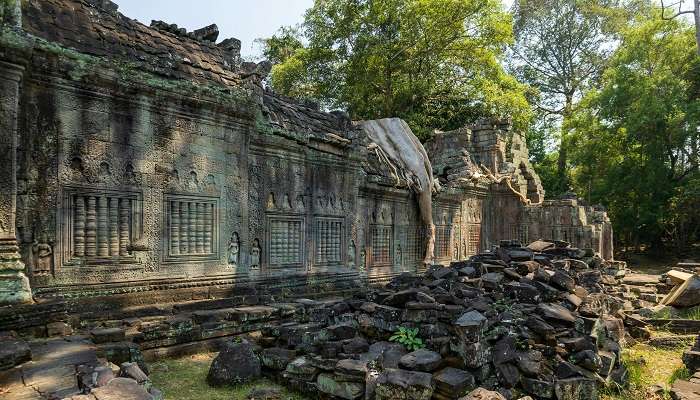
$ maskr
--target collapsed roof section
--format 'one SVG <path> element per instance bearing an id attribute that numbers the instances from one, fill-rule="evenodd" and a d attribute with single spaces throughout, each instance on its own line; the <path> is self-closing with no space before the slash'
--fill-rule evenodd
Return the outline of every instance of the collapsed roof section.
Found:
<path id="1" fill-rule="evenodd" d="M 156 22 L 150 27 L 123 15 L 117 11 L 118 6 L 109 0 L 30 0 L 23 4 L 23 29 L 33 35 L 89 55 L 109 58 L 115 62 L 124 61 L 134 62 L 146 70 L 167 78 L 187 79 L 200 83 L 214 83 L 226 86 L 238 86 L 247 73 L 240 61 L 240 42 L 236 39 L 227 39 L 217 44 L 193 34 L 189 35 L 182 29 L 179 35 L 163 28 L 163 23 Z"/>
<path id="2" fill-rule="evenodd" d="M 527 148 L 524 138 L 520 133 L 514 131 L 509 121 L 495 121 L 484 119 L 472 124 L 456 130 L 445 132 L 436 132 L 433 138 L 425 144 L 433 166 L 433 174 L 439 179 L 440 184 L 448 188 L 486 187 L 492 184 L 501 185 L 521 198 L 522 202 L 529 205 L 540 204 L 544 198 L 544 191 L 540 179 L 530 162 Z"/>

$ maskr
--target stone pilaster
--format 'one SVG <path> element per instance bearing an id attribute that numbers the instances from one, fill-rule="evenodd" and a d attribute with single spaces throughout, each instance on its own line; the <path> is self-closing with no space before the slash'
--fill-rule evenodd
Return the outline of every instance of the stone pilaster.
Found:
<path id="1" fill-rule="evenodd" d="M 29 282 L 24 273 L 25 267 L 20 257 L 16 238 L 15 227 L 17 184 L 16 169 L 16 153 L 18 144 L 17 125 L 19 94 L 19 86 L 24 70 L 21 66 L 0 60 L 0 166 L 0 231 L 0 305 L 25 303 L 33 301 Z"/>

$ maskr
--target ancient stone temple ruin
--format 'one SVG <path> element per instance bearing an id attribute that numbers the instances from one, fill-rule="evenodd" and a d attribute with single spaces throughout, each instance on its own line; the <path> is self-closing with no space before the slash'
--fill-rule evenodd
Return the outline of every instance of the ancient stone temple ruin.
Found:
<path id="1" fill-rule="evenodd" d="M 350 120 L 344 112 L 324 112 L 317 106 L 281 96 L 263 88 L 270 64 L 245 62 L 240 56 L 240 40 L 220 37 L 214 25 L 191 32 L 157 20 L 146 26 L 121 14 L 110 0 L 7 0 L 0 3 L 0 166 L 0 301 L 5 303 L 112 296 L 123 306 L 183 298 L 207 298 L 228 295 L 253 287 L 263 291 L 293 291 L 313 284 L 329 293 L 338 288 L 370 285 L 422 267 L 427 237 L 411 184 L 389 167 L 361 124 Z M 438 133 L 425 145 L 439 189 L 432 197 L 432 216 L 435 226 L 434 264 L 462 260 L 505 239 L 526 242 L 542 238 L 567 241 L 611 259 L 612 255 L 612 228 L 604 211 L 580 204 L 575 198 L 548 200 L 529 161 L 524 138 L 506 122 L 484 120 L 455 131 Z"/>

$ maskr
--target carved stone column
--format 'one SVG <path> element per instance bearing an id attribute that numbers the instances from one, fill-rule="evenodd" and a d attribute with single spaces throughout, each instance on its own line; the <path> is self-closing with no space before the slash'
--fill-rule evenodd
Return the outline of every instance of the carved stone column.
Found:
<path id="1" fill-rule="evenodd" d="M 0 170 L 0 305 L 25 303 L 33 301 L 29 282 L 24 273 L 25 267 L 20 257 L 16 238 L 15 227 L 17 184 L 16 173 L 16 152 L 18 144 L 17 127 L 19 88 L 24 69 L 22 66 L 5 62 L 0 59 L 0 165 L 4 166 Z"/>

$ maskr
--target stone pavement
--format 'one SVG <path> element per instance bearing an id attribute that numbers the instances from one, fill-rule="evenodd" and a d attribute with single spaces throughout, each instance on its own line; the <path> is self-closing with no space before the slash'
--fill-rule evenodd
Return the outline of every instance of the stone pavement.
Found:
<path id="1" fill-rule="evenodd" d="M 68 337 L 34 341 L 29 343 L 32 354 L 32 360 L 9 370 L 0 372 L 0 396 L 4 399 L 19 400 L 61 398 L 81 393 L 76 376 L 76 370 L 79 365 L 98 365 L 96 349 L 90 340 L 82 336 L 66 336 Z"/>

